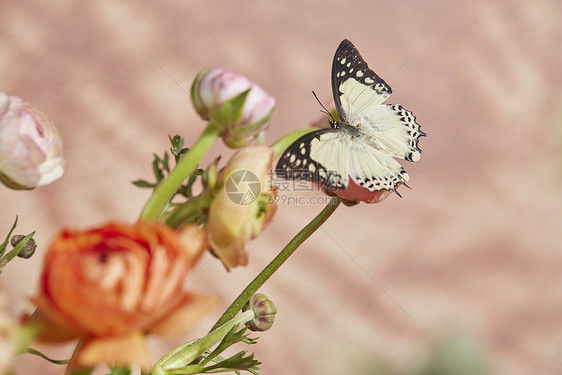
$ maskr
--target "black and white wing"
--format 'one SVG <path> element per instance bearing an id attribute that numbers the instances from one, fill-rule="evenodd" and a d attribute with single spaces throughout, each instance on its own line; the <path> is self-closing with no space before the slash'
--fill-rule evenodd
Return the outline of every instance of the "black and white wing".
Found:
<path id="1" fill-rule="evenodd" d="M 341 121 L 350 125 L 356 125 L 356 121 L 374 110 L 391 95 L 392 90 L 388 84 L 373 71 L 369 68 L 367 63 L 363 59 L 356 48 L 349 40 L 345 39 L 340 44 L 334 56 L 332 67 L 332 87 L 333 95 L 337 111 Z"/>
<path id="2" fill-rule="evenodd" d="M 420 129 L 420 125 L 416 123 L 414 115 L 400 105 L 381 105 L 393 92 L 386 82 L 370 69 L 350 40 L 343 40 L 337 50 L 333 61 L 332 74 L 332 88 L 337 110 L 342 121 L 350 125 L 355 126 L 374 138 L 374 147 L 390 156 L 412 161 L 419 160 L 421 151 L 418 146 L 419 137 L 426 135 Z"/>
<path id="3" fill-rule="evenodd" d="M 421 154 L 421 150 L 418 146 L 419 138 L 426 135 L 421 130 L 419 124 L 415 121 L 415 117 L 412 112 L 405 109 L 400 104 L 392 104 L 390 105 L 380 105 L 362 121 L 360 127 L 363 133 L 371 138 L 373 143 L 373 147 L 390 156 L 413 162 L 419 161 Z"/>
<path id="4" fill-rule="evenodd" d="M 401 165 L 393 158 L 375 148 L 363 138 L 357 137 L 350 141 L 348 146 L 349 160 L 349 174 L 352 180 L 358 185 L 367 189 L 372 192 L 382 190 L 391 190 L 397 193 L 396 188 L 398 184 L 403 184 L 410 178 Z"/>
<path id="5" fill-rule="evenodd" d="M 349 176 L 348 149 L 349 137 L 339 129 L 326 128 L 324 129 L 316 130 L 306 134 L 290 145 L 280 158 L 276 167 L 276 174 L 280 177 L 287 179 L 310 181 L 330 190 L 341 190 L 346 188 L 348 184 Z"/>

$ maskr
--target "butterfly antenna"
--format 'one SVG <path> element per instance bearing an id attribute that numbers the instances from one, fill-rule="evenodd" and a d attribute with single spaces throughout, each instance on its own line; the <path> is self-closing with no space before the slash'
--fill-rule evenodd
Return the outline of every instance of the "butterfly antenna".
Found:
<path id="1" fill-rule="evenodd" d="M 391 190 L 395 193 L 401 198 L 402 198 L 402 195 L 399 193 L 398 192 L 396 189 L 397 188 L 392 188 Z"/>
<path id="2" fill-rule="evenodd" d="M 320 111 L 323 113 L 330 116 L 332 120 L 336 121 L 332 115 L 328 110 L 322 103 L 319 99 L 318 97 L 314 91 L 312 91 L 313 94 L 317 101 L 324 110 L 325 111 Z"/>

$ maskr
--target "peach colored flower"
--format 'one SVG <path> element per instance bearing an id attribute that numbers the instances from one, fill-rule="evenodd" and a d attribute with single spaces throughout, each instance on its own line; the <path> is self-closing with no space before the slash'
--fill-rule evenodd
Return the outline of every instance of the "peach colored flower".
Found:
<path id="1" fill-rule="evenodd" d="M 0 181 L 10 188 L 19 189 L 29 189 L 48 184 L 61 177 L 66 167 L 66 162 L 62 155 L 62 139 L 53 123 L 48 120 L 44 115 L 19 98 L 0 93 Z"/>
<path id="2" fill-rule="evenodd" d="M 276 192 L 268 179 L 271 174 L 273 155 L 273 149 L 263 146 L 256 146 L 243 149 L 235 153 L 220 174 L 220 187 L 210 207 L 208 225 L 209 238 L 212 249 L 220 258 L 227 268 L 247 265 L 248 257 L 246 248 L 249 241 L 258 236 L 261 232 L 272 219 L 276 209 L 273 196 Z"/>
<path id="3" fill-rule="evenodd" d="M 186 226 L 180 234 L 159 222 L 141 221 L 135 224 L 110 223 L 94 229 L 83 231 L 65 229 L 57 236 L 46 253 L 44 267 L 40 282 L 39 294 L 33 301 L 37 307 L 41 325 L 40 341 L 59 341 L 77 337 L 81 337 L 81 345 L 73 358 L 74 366 L 93 366 L 99 363 L 128 365 L 139 364 L 147 369 L 151 363 L 145 347 L 144 334 L 151 333 L 164 335 L 181 333 L 218 303 L 215 298 L 182 291 L 182 286 L 195 263 L 207 247 L 206 233 L 195 226 Z"/>

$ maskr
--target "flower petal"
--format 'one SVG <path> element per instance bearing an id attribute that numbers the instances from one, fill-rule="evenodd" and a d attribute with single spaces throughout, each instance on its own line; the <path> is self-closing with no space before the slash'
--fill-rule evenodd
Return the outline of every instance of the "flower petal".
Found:
<path id="1" fill-rule="evenodd" d="M 378 203 L 384 200 L 391 194 L 391 190 L 380 190 L 372 192 L 367 189 L 357 185 L 350 177 L 347 189 L 343 190 L 338 190 L 332 191 L 342 199 L 348 201 L 353 202 L 357 202 L 362 201 L 366 203 Z"/>
<path id="2" fill-rule="evenodd" d="M 92 338 L 85 339 L 74 358 L 74 363 L 69 366 L 77 366 L 92 367 L 100 363 L 105 363 L 113 366 L 117 365 L 126 366 L 140 365 L 142 369 L 146 370 L 150 368 L 152 363 L 149 353 L 146 347 L 143 335 L 139 330 L 126 335 L 110 337 Z"/>
<path id="3" fill-rule="evenodd" d="M 220 301 L 218 297 L 214 296 L 185 292 L 183 292 L 175 297 L 174 300 L 169 302 L 174 307 L 168 310 L 168 314 L 165 318 L 161 320 L 156 315 L 154 324 L 148 328 L 148 332 L 154 334 L 164 336 L 172 336 L 177 335 L 192 328 L 199 319 L 217 307 Z"/>
<path id="4" fill-rule="evenodd" d="M 245 266 L 248 262 L 246 247 L 247 243 L 260 234 L 264 227 L 271 219 L 275 211 L 274 206 L 268 198 L 263 201 L 262 197 L 268 197 L 273 193 L 268 179 L 273 159 L 273 149 L 263 146 L 248 147 L 234 154 L 221 173 L 222 186 L 218 191 L 210 207 L 207 227 L 209 234 L 209 241 L 216 255 L 220 257 L 226 267 Z M 258 179 L 260 190 L 259 194 L 248 202 L 233 201 L 231 191 L 227 192 L 226 188 L 230 178 L 237 172 L 244 172 L 243 176 L 249 176 Z M 252 190 L 240 180 L 238 188 L 242 190 Z"/>

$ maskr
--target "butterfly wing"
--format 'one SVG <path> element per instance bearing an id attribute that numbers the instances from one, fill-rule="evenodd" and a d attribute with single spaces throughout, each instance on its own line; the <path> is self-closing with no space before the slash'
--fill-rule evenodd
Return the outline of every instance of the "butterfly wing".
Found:
<path id="1" fill-rule="evenodd" d="M 380 190 L 392 190 L 397 193 L 396 188 L 398 184 L 407 182 L 409 178 L 407 173 L 397 161 L 387 154 L 378 150 L 368 143 L 362 138 L 355 138 L 348 144 L 349 162 L 349 172 L 352 179 L 356 184 L 367 189 L 372 192 Z"/>
<path id="2" fill-rule="evenodd" d="M 348 146 L 349 140 L 345 133 L 338 129 L 327 128 L 314 131 L 306 134 L 298 139 L 287 148 L 280 158 L 276 167 L 276 174 L 281 177 L 287 179 L 310 181 L 315 183 L 330 190 L 340 190 L 346 188 L 349 180 L 348 163 Z"/>
<path id="3" fill-rule="evenodd" d="M 391 95 L 392 91 L 389 85 L 372 70 L 368 66 L 352 43 L 346 39 L 341 42 L 334 56 L 332 68 L 332 87 L 333 95 L 337 111 L 341 121 L 351 125 L 357 125 L 355 121 L 370 113 Z"/>
<path id="4" fill-rule="evenodd" d="M 415 116 L 409 111 L 397 104 L 391 105 L 380 105 L 361 121 L 361 130 L 367 135 L 371 137 L 371 144 L 378 150 L 394 157 L 403 159 L 414 162 L 420 159 L 421 150 L 418 146 L 419 138 L 426 135 L 420 130 L 420 126 L 415 120 Z"/>

